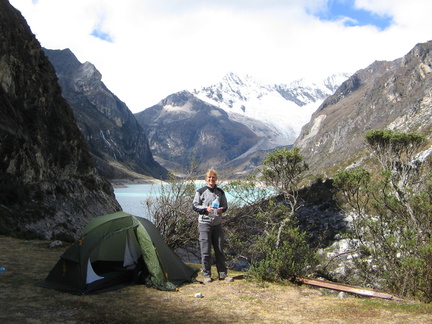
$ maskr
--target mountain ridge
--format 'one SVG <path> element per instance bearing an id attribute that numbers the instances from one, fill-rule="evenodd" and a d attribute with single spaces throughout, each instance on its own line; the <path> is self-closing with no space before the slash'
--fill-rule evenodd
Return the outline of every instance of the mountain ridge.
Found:
<path id="1" fill-rule="evenodd" d="M 225 164 L 253 146 L 258 141 L 258 137 L 247 127 L 235 121 L 230 120 L 227 113 L 222 109 L 206 103 L 185 90 L 169 96 L 156 105 L 136 114 L 136 118 L 146 132 L 154 155 L 161 161 L 175 163 L 175 168 L 183 170 L 189 166 L 192 161 L 198 162 L 200 170 Z"/>
<path id="2" fill-rule="evenodd" d="M 108 89 L 102 81 L 102 75 L 91 62 L 80 63 L 76 57 L 69 49 L 59 50 L 43 49 L 54 66 L 62 89 L 62 94 L 68 101 L 72 108 L 79 127 L 89 146 L 90 152 L 99 172 L 104 176 L 110 179 L 137 177 L 141 175 L 158 179 L 166 179 L 169 172 L 155 161 L 149 147 L 148 140 L 143 130 L 124 102 L 123 102 Z"/>
<path id="3" fill-rule="evenodd" d="M 38 238 L 72 240 L 78 237 L 89 220 L 100 215 L 119 211 L 120 207 L 114 196 L 113 188 L 107 180 L 99 175 L 92 161 L 85 141 L 76 123 L 72 110 L 63 97 L 53 67 L 21 14 L 6 1 L 0 1 L 0 115 L 0 157 L 0 234 L 24 238 Z"/>
<path id="4" fill-rule="evenodd" d="M 345 73 L 335 74 L 319 81 L 311 81 L 303 79 L 297 80 L 284 84 L 264 84 L 247 75 L 241 76 L 230 71 L 219 83 L 198 89 L 192 89 L 192 93 L 202 100 L 221 108 L 228 112 L 233 120 L 241 121 L 248 126 L 254 123 L 263 123 L 268 128 L 273 130 L 276 134 L 271 139 L 275 147 L 282 145 L 292 145 L 300 133 L 301 127 L 308 122 L 312 114 L 323 100 L 332 94 L 341 83 L 348 78 L 349 74 Z"/>
<path id="5" fill-rule="evenodd" d="M 425 43 L 418 44 L 406 55 L 391 62 L 383 61 L 376 61 L 364 69 L 359 70 L 340 86 L 334 94 L 326 99 L 313 115 L 310 122 L 304 126 L 299 137 L 294 144 L 300 148 L 302 153 L 310 163 L 314 171 L 330 176 L 336 168 L 345 167 L 353 163 L 360 164 L 368 157 L 365 151 L 364 135 L 367 130 L 376 129 L 388 129 L 405 132 L 416 132 L 431 140 L 432 118 L 432 41 Z"/>
<path id="6" fill-rule="evenodd" d="M 292 83 L 295 88 L 291 89 L 286 85 L 263 85 L 249 76 L 243 78 L 233 73 L 228 73 L 223 80 L 215 85 L 191 91 L 186 90 L 170 95 L 154 106 L 134 115 L 145 131 L 157 161 L 168 168 L 184 169 L 193 159 L 199 163 L 202 170 L 211 165 L 229 169 L 231 174 L 242 175 L 252 172 L 272 149 L 292 145 L 295 136 L 312 113 L 309 107 L 318 105 L 330 92 L 336 82 L 347 75 L 325 79 L 319 87 L 313 83 L 307 85 L 304 80 L 298 80 Z M 233 137 L 247 136 L 234 150 L 227 144 L 232 143 L 226 135 L 221 136 L 218 128 L 222 128 L 225 134 L 231 133 Z M 217 146 L 201 141 L 195 135 L 198 131 L 205 137 L 212 137 L 214 132 L 219 134 Z M 200 114 L 200 118 L 192 117 L 191 112 L 203 111 L 205 106 L 208 112 Z M 286 100 L 294 97 L 303 104 L 299 106 L 294 100 Z M 296 111 L 283 114 L 283 109 L 290 109 Z M 283 121 L 284 130 L 276 123 Z M 216 115 L 220 116 L 220 120 L 214 119 Z M 184 152 L 180 153 L 179 148 L 183 148 Z M 275 107 L 275 97 L 278 103 Z"/>

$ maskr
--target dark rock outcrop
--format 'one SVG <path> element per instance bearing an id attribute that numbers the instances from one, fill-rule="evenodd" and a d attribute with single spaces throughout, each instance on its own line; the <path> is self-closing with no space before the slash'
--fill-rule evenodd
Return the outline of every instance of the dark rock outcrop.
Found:
<path id="1" fill-rule="evenodd" d="M 146 176 L 159 179 L 166 179 L 169 172 L 155 161 L 149 147 L 148 140 L 143 130 L 128 107 L 108 89 L 101 80 L 102 76 L 92 63 L 86 62 L 82 64 L 69 49 L 61 50 L 44 50 L 54 66 L 62 89 L 62 93 L 72 108 L 79 127 L 88 143 L 90 152 L 98 170 L 105 177 L 112 179 Z"/>
<path id="2" fill-rule="evenodd" d="M 38 237 L 48 239 L 71 239 L 77 237 L 90 219 L 98 215 L 119 211 L 120 207 L 115 198 L 112 187 L 108 181 L 100 176 L 93 164 L 84 139 L 76 124 L 72 110 L 62 96 L 54 69 L 21 14 L 5 0 L 0 0 L 0 198 L 0 233 L 21 237 Z"/>
<path id="3" fill-rule="evenodd" d="M 307 187 L 302 188 L 299 192 L 299 198 L 301 201 L 301 205 L 296 214 L 301 229 L 308 233 L 312 245 L 317 246 L 324 247 L 334 242 L 335 238 L 339 238 L 347 229 L 347 223 L 344 213 L 337 204 L 334 198 L 336 190 L 333 186 L 333 181 L 329 180 L 323 181 L 319 179 L 314 183 Z"/>

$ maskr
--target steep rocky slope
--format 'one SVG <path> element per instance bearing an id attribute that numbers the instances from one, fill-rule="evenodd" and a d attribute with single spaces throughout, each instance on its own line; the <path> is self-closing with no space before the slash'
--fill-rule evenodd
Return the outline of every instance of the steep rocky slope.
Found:
<path id="1" fill-rule="evenodd" d="M 149 147 L 148 140 L 143 130 L 128 107 L 108 89 L 101 80 L 102 76 L 92 63 L 86 62 L 82 64 L 69 49 L 61 50 L 44 50 L 54 66 L 62 89 L 62 93 L 72 107 L 79 127 L 88 143 L 90 152 L 101 174 L 111 179 L 120 178 L 137 177 L 143 175 L 159 179 L 166 179 L 168 171 L 155 161 Z"/>
<path id="2" fill-rule="evenodd" d="M 432 140 L 432 41 L 426 43 L 418 44 L 405 56 L 391 62 L 375 62 L 368 67 L 357 72 L 339 87 L 335 94 L 326 99 L 313 115 L 311 121 L 304 126 L 299 137 L 294 145 L 301 148 L 301 152 L 311 166 L 311 172 L 315 174 L 323 173 L 330 176 L 337 168 L 355 163 L 360 163 L 366 156 L 364 150 L 364 135 L 367 130 L 388 128 L 398 131 L 404 131 L 417 132 Z"/>
<path id="3" fill-rule="evenodd" d="M 134 115 L 146 131 L 152 151 L 157 159 L 163 164 L 178 170 L 183 170 L 189 166 L 193 160 L 199 164 L 199 170 L 204 170 L 210 167 L 222 168 L 224 164 L 240 156 L 258 144 L 261 140 L 257 135 L 244 125 L 230 119 L 225 111 L 209 104 L 197 98 L 187 91 L 183 91 L 169 96 L 158 104 Z"/>
<path id="4" fill-rule="evenodd" d="M 61 94 L 54 69 L 21 14 L 5 0 L 0 0 L 0 187 L 0 233 L 24 237 L 36 237 L 70 239 L 79 235 L 89 219 L 95 216 L 120 210 L 109 182 L 100 176 L 92 163 L 85 141 L 77 126 L 71 109 Z"/>

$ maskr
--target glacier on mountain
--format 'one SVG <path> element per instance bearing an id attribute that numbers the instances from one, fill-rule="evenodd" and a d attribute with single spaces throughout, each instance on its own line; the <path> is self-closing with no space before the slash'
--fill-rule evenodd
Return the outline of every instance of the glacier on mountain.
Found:
<path id="1" fill-rule="evenodd" d="M 323 80 L 316 81 L 301 79 L 285 84 L 274 84 L 270 85 L 261 83 L 248 75 L 240 76 L 234 73 L 228 73 L 219 83 L 191 91 L 195 96 L 202 100 L 218 107 L 226 111 L 231 119 L 245 124 L 259 136 L 266 137 L 273 147 L 293 144 L 300 133 L 302 127 L 309 122 L 311 116 L 325 99 L 329 96 L 349 77 L 348 73 L 335 74 Z"/>

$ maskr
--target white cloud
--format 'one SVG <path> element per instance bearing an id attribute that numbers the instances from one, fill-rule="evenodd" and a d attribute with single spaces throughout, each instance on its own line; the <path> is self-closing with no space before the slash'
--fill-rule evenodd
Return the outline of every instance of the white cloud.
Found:
<path id="1" fill-rule="evenodd" d="M 426 15 L 432 11 L 432 2 L 417 0 L 356 0 L 356 7 L 393 18 L 394 25 L 382 31 L 373 26 L 355 27 L 345 27 L 342 21 L 328 22 L 321 21 L 312 14 L 325 8 L 327 0 L 210 0 L 206 1 L 188 0 L 132 0 L 114 1 L 92 0 L 10 0 L 11 4 L 21 11 L 42 46 L 51 49 L 70 48 L 81 62 L 90 61 L 102 73 L 104 83 L 135 113 L 157 103 L 172 92 L 208 85 L 218 81 L 228 72 L 247 73 L 266 82 L 288 82 L 301 77 L 322 77 L 335 72 L 354 72 L 369 65 L 376 60 L 393 60 L 406 54 L 415 44 L 429 40 L 432 21 Z M 91 35 L 96 29 L 112 41 L 106 41 Z"/>

